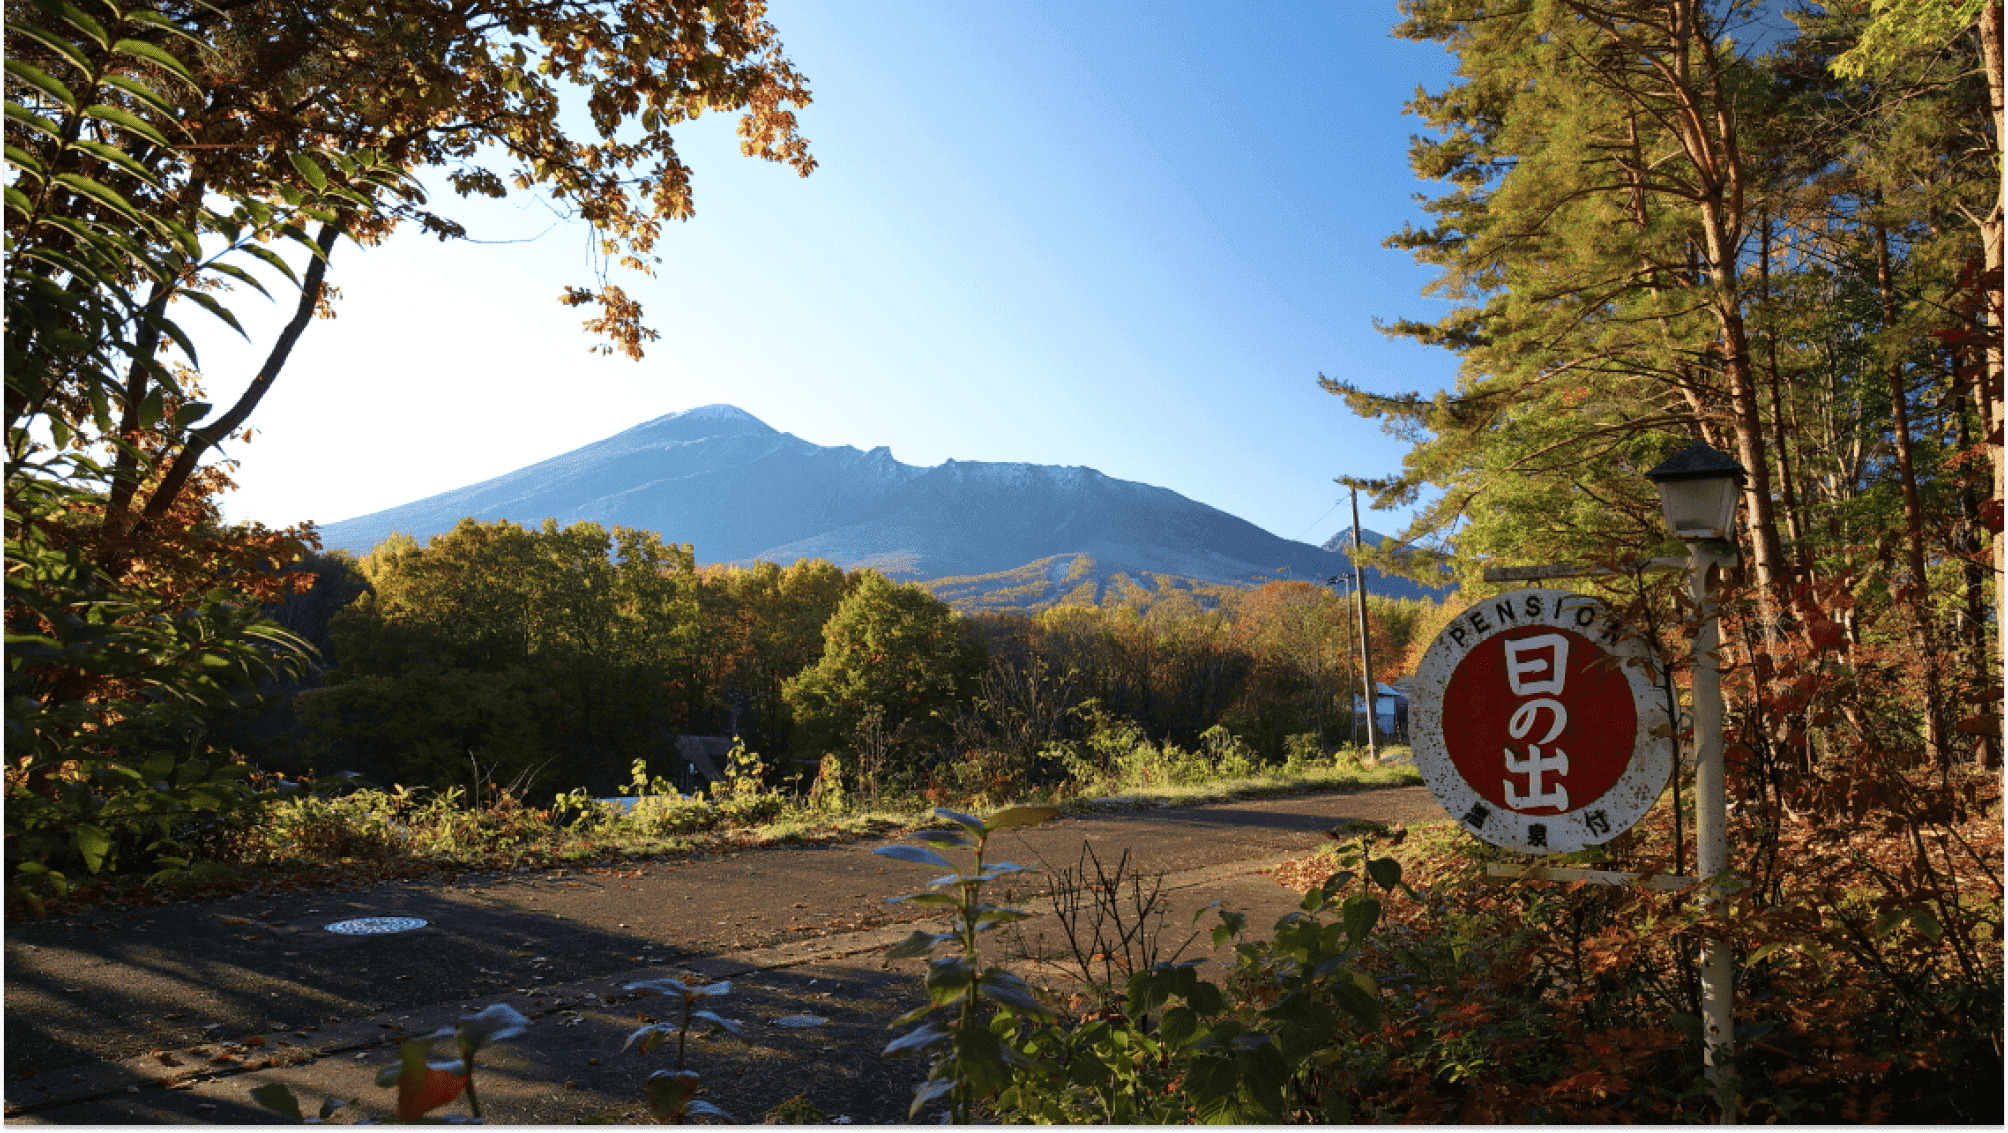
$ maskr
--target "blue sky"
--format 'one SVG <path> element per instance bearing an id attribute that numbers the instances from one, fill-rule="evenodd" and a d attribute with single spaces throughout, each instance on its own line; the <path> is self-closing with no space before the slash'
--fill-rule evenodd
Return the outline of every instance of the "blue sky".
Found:
<path id="1" fill-rule="evenodd" d="M 664 335 L 641 363 L 589 354 L 578 312 L 555 302 L 564 284 L 589 282 L 588 233 L 532 200 L 448 206 L 490 244 L 442 243 L 410 232 L 376 249 L 340 248 L 329 280 L 342 290 L 338 319 L 315 322 L 256 415 L 229 514 L 273 524 L 344 519 L 498 475 L 679 409 L 725 401 L 818 444 L 884 445 L 912 465 L 959 459 L 1088 465 L 1114 476 L 1166 486 L 1288 537 L 1322 542 L 1345 520 L 1333 476 L 1395 471 L 1404 447 L 1316 386 L 1319 371 L 1387 391 L 1440 388 L 1454 379 L 1452 356 L 1381 336 L 1371 320 L 1434 315 L 1442 305 L 1418 295 L 1430 275 L 1380 240 L 1419 214 L 1405 152 L 1418 123 L 1399 111 L 1418 85 L 1445 86 L 1452 62 L 1439 48 L 1390 38 L 1398 13 L 1382 2 L 927 3 L 799 0 L 774 4 L 770 15 L 816 96 L 801 118 L 821 166 L 810 178 L 738 155 L 729 116 L 694 124 L 682 144 L 695 171 L 697 218 L 668 230 L 656 278 L 622 280 Z M 201 340 L 211 394 L 234 397 L 256 356 L 215 334 Z M 1367 513 L 1367 525 L 1392 532 L 1405 515 Z"/>

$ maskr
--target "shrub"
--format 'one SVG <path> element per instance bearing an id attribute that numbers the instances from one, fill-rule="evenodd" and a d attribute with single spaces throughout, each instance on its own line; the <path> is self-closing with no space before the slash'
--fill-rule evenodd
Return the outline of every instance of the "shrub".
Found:
<path id="1" fill-rule="evenodd" d="M 1292 734 L 1286 738 L 1284 746 L 1285 757 L 1284 766 L 1286 771 L 1295 774 L 1304 772 L 1311 767 L 1326 762 L 1326 756 L 1316 732 Z"/>
<path id="2" fill-rule="evenodd" d="M 758 754 L 748 751 L 742 742 L 735 742 L 727 756 L 723 779 L 711 787 L 711 799 L 721 822 L 734 827 L 754 826 L 770 821 L 782 812 L 787 800 L 781 793 L 767 786 L 765 764 Z"/>
<path id="3" fill-rule="evenodd" d="M 1249 746 L 1223 726 L 1215 725 L 1201 734 L 1201 749 L 1217 774 L 1224 778 L 1250 777 L 1260 769 L 1261 760 Z"/>

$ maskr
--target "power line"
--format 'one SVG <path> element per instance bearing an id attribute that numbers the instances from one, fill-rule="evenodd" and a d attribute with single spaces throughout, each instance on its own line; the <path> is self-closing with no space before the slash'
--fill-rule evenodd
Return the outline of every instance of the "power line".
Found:
<path id="1" fill-rule="evenodd" d="M 1334 512 L 1342 501 L 1335 501 L 1331 508 L 1308 525 L 1298 536 L 1294 537 L 1297 540 L 1302 540 L 1304 532 L 1306 534 Z"/>

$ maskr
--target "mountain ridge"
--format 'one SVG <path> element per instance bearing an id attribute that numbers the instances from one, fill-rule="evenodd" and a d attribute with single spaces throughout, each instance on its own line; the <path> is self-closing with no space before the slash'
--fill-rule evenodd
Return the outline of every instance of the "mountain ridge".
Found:
<path id="1" fill-rule="evenodd" d="M 717 403 L 655 418 L 593 443 L 480 482 L 321 527 L 324 545 L 361 555 L 395 530 L 422 540 L 449 529 L 464 516 L 537 525 L 549 517 L 564 525 L 585 521 L 657 531 L 667 541 L 691 544 L 701 563 L 744 563 L 822 557 L 850 569 L 869 566 L 904 580 L 979 577 L 1008 572 L 1057 555 L 1083 556 L 1111 575 L 1169 575 L 1215 584 L 1250 585 L 1276 576 L 1322 580 L 1351 570 L 1343 550 L 1282 539 L 1242 519 L 1157 486 L 1114 478 L 1088 466 L 951 460 L 931 467 L 907 466 L 884 447 L 820 446 L 776 429 L 737 407 Z M 1370 573 L 1369 592 L 1418 598 L 1430 590 L 1408 580 Z"/>

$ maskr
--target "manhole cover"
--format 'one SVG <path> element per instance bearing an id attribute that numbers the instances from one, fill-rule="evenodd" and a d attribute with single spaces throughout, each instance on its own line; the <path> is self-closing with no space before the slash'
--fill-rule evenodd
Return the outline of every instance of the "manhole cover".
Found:
<path id="1" fill-rule="evenodd" d="M 327 931 L 343 934 L 362 935 L 395 933 L 425 927 L 427 922 L 421 919 L 405 917 L 368 917 L 337 922 L 326 926 Z"/>

